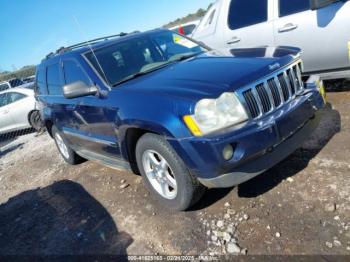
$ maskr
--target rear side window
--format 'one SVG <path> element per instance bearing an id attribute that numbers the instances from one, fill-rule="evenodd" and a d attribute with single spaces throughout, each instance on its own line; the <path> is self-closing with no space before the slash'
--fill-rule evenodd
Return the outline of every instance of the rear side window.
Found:
<path id="1" fill-rule="evenodd" d="M 78 63 L 72 60 L 67 60 L 63 62 L 64 73 L 65 79 L 65 83 L 68 84 L 73 83 L 78 81 L 82 81 L 83 82 L 87 85 L 91 85 L 91 81 L 90 80 L 87 76 L 86 74 Z"/>
<path id="2" fill-rule="evenodd" d="M 50 95 L 62 95 L 63 93 L 62 84 L 60 79 L 60 75 L 59 64 L 57 63 L 47 67 L 47 85 L 48 91 Z"/>
<path id="3" fill-rule="evenodd" d="M 268 0 L 232 0 L 230 5 L 228 21 L 229 28 L 232 30 L 241 28 L 268 21 Z M 291 2 L 295 2 L 293 1 L 289 0 Z"/>
<path id="4" fill-rule="evenodd" d="M 43 67 L 42 67 L 38 69 L 36 73 L 36 78 L 35 93 L 39 95 L 48 93 L 47 92 L 46 87 L 45 75 L 46 76 L 45 68 Z"/>
<path id="5" fill-rule="evenodd" d="M 281 17 L 286 16 L 297 13 L 305 11 L 310 9 L 310 4 L 309 0 L 292 0 L 294 1 L 288 0 L 279 0 L 279 16 Z"/>

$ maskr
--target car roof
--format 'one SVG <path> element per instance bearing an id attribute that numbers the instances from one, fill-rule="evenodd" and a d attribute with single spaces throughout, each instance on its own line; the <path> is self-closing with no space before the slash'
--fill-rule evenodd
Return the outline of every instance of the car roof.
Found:
<path id="1" fill-rule="evenodd" d="M 0 94 L 12 92 L 16 92 L 28 95 L 34 95 L 34 91 L 30 89 L 24 88 L 11 88 L 7 89 L 3 91 L 0 92 Z"/>
<path id="2" fill-rule="evenodd" d="M 155 29 L 144 32 L 135 32 L 123 35 L 117 38 L 109 39 L 106 36 L 106 40 L 101 40 L 95 43 L 87 44 L 78 48 L 70 50 L 68 46 L 67 51 L 63 46 L 61 49 L 57 50 L 55 54 L 52 54 L 52 56 L 42 60 L 41 64 L 40 65 L 48 63 L 52 63 L 51 62 L 65 56 L 75 56 L 89 51 L 92 49 L 94 50 L 120 42 L 122 42 L 142 36 L 154 33 L 156 32 L 169 31 L 168 29 L 161 28 L 159 29 Z M 61 53 L 60 54 L 60 50 L 66 50 Z"/>

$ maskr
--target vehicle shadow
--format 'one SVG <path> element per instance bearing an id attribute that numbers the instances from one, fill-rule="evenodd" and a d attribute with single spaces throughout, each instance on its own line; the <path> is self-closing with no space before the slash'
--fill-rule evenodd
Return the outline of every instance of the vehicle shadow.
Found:
<path id="1" fill-rule="evenodd" d="M 322 118 L 320 124 L 308 140 L 304 143 L 302 147 L 296 151 L 286 159 L 274 167 L 264 173 L 245 183 L 238 186 L 238 196 L 244 198 L 253 198 L 263 194 L 275 187 L 284 180 L 295 175 L 307 167 L 309 162 L 323 149 L 336 133 L 340 132 L 341 128 L 341 117 L 338 111 L 334 110 L 329 102 L 323 110 L 322 108 Z"/>
<path id="2" fill-rule="evenodd" d="M 330 80 L 324 81 L 326 90 L 328 92 L 349 92 L 350 90 L 350 81 L 348 80 L 342 80 L 336 79 L 338 80 Z"/>
<path id="3" fill-rule="evenodd" d="M 45 256 L 79 255 L 89 259 L 90 256 L 97 260 L 104 257 L 117 259 L 117 261 L 126 261 L 126 249 L 133 241 L 130 235 L 124 232 L 119 232 L 112 218 L 106 209 L 83 188 L 80 184 L 70 181 L 64 180 L 53 184 L 47 187 L 24 192 L 8 200 L 7 203 L 0 205 L 0 256 L 24 256 L 33 255 L 42 257 Z"/>

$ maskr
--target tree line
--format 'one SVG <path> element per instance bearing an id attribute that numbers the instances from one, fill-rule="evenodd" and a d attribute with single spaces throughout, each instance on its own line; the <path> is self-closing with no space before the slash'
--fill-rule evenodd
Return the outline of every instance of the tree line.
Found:
<path id="1" fill-rule="evenodd" d="M 193 21 L 193 20 L 197 20 L 203 17 L 212 5 L 212 3 L 211 3 L 206 10 L 202 8 L 198 9 L 197 12 L 189 14 L 188 15 L 181 18 L 175 19 L 177 20 L 172 21 L 162 27 L 169 28 L 176 26 L 180 24 L 182 24 Z"/>
<path id="2" fill-rule="evenodd" d="M 25 78 L 30 76 L 35 75 L 35 73 L 36 67 L 33 65 L 28 65 L 30 66 L 25 66 L 18 70 L 10 72 L 4 72 L 0 73 L 0 82 L 2 81 L 6 81 L 13 78 L 18 78 L 20 79 Z"/>

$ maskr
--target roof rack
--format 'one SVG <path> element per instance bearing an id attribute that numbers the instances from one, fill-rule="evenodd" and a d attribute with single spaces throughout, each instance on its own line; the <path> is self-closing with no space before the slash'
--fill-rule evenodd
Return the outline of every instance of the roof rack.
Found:
<path id="1" fill-rule="evenodd" d="M 71 51 L 75 49 L 93 44 L 95 44 L 102 41 L 110 40 L 111 38 L 122 37 L 128 35 L 128 34 L 128 33 L 121 32 L 121 33 L 114 35 L 107 36 L 94 39 L 86 41 L 76 44 L 66 47 L 62 47 L 58 49 L 55 53 L 53 52 L 49 53 L 46 57 L 46 59 L 53 57 L 58 54 L 62 54 L 68 51 Z M 135 31 L 130 33 L 129 34 L 137 33 L 139 33 L 139 31 Z"/>

